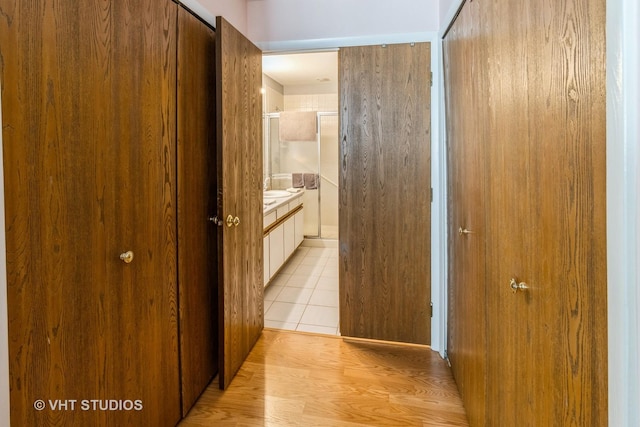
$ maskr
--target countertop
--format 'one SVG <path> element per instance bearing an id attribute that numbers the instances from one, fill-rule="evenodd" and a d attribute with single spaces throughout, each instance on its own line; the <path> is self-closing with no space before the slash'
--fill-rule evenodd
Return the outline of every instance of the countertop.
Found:
<path id="1" fill-rule="evenodd" d="M 291 195 L 286 197 L 270 198 L 263 198 L 263 215 L 265 216 L 275 211 L 280 207 L 294 200 L 303 196 L 305 190 L 302 190 L 296 193 L 290 193 Z M 265 204 L 265 202 L 268 203 L 270 204 Z"/>

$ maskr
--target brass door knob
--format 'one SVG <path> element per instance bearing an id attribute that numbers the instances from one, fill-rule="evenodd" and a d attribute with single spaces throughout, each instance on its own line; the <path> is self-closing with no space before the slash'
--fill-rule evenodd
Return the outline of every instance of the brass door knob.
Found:
<path id="1" fill-rule="evenodd" d="M 132 262 L 134 257 L 134 253 L 131 251 L 126 251 L 128 252 L 121 253 L 119 257 L 123 262 L 128 264 Z"/>
<path id="2" fill-rule="evenodd" d="M 523 282 L 519 282 L 519 284 L 513 277 L 510 282 L 510 287 L 513 293 L 515 293 L 519 291 L 524 291 L 528 289 L 528 285 L 527 284 Z"/>
<path id="3" fill-rule="evenodd" d="M 230 215 L 228 215 L 225 221 L 225 222 L 228 228 L 233 226 L 237 227 L 240 223 L 240 221 L 239 217 Z"/>
<path id="4" fill-rule="evenodd" d="M 473 232 L 465 228 L 459 227 L 458 233 L 460 234 L 458 235 L 468 234 L 472 234 Z"/>

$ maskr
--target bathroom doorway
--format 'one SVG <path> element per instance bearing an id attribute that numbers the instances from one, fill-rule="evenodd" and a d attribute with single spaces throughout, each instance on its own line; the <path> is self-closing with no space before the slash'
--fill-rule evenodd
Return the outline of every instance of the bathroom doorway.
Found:
<path id="1" fill-rule="evenodd" d="M 263 80 L 264 178 L 265 190 L 302 191 L 303 242 L 273 274 L 273 259 L 268 263 L 269 275 L 265 282 L 264 315 L 264 327 L 333 335 L 339 335 L 338 224 L 339 129 L 338 124 L 338 51 L 263 55 Z M 270 234 L 264 238 L 269 239 L 268 256 L 265 242 L 265 267 L 272 248 L 279 250 L 273 243 L 274 235 Z M 270 212 L 270 205 L 265 205 L 265 212 Z"/>
<path id="2" fill-rule="evenodd" d="M 339 150 L 337 62 L 337 51 L 263 55 L 264 121 L 264 182 L 267 189 L 284 189 L 296 187 L 295 177 L 304 174 L 312 174 L 318 178 L 312 187 L 305 185 L 304 203 L 304 235 L 306 239 L 338 240 L 338 172 Z M 315 132 L 309 137 L 302 140 L 287 137 L 280 124 L 288 118 L 282 116 L 292 112 L 302 112 L 315 113 Z"/>

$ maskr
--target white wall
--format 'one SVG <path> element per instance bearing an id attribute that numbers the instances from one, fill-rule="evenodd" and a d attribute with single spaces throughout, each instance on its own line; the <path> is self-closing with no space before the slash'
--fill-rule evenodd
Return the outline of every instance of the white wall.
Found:
<path id="1" fill-rule="evenodd" d="M 198 15 L 212 26 L 215 26 L 215 16 L 222 16 L 238 30 L 247 37 L 247 0 L 177 0 Z"/>
<path id="2" fill-rule="evenodd" d="M 323 43 L 333 39 L 352 39 L 391 34 L 437 32 L 439 27 L 438 0 L 281 0 L 247 0 L 248 12 L 249 38 L 265 50 L 280 50 L 280 42 L 312 42 L 317 47 L 324 47 Z"/>
<path id="3" fill-rule="evenodd" d="M 448 25 L 452 20 L 455 13 L 459 8 L 462 2 L 459 0 L 439 0 L 439 9 L 440 29 L 444 31 Z"/>
<path id="4" fill-rule="evenodd" d="M 640 279 L 638 274 L 640 262 L 640 198 L 638 194 L 640 182 L 640 150 L 638 146 L 640 139 L 640 86 L 637 79 L 640 74 L 640 30 L 640 7 L 637 0 L 607 0 L 607 180 L 608 334 L 609 426 L 636 426 L 640 417 L 640 352 L 638 344 L 640 337 Z"/>

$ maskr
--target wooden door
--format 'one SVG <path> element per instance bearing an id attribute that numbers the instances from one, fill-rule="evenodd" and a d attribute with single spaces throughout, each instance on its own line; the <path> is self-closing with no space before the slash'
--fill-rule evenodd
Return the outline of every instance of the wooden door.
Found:
<path id="1" fill-rule="evenodd" d="M 215 31 L 181 6 L 178 13 L 178 202 L 178 258 L 180 333 L 180 353 L 182 404 L 182 413 L 186 414 L 218 371 L 217 227 L 208 219 L 216 213 L 215 116 Z"/>
<path id="2" fill-rule="evenodd" d="M 452 366 L 465 400 L 467 381 L 475 367 L 467 345 L 473 342 L 474 307 L 462 299 L 459 292 L 471 293 L 474 266 L 468 266 L 464 245 L 479 236 L 486 242 L 485 299 L 480 305 L 486 307 L 486 396 L 471 398 L 474 403 L 467 406 L 470 422 L 479 424 L 532 426 L 549 425 L 607 425 L 605 174 L 605 134 L 604 1 L 592 0 L 578 4 L 564 0 L 556 2 L 517 1 L 499 5 L 481 1 L 467 2 L 445 40 L 448 129 L 451 155 L 452 218 L 467 222 L 470 213 L 459 214 L 458 209 L 469 210 L 465 188 L 472 181 L 485 181 L 483 192 L 484 233 L 469 234 L 462 245 L 452 239 L 451 276 L 452 325 L 450 329 Z M 485 146 L 484 173 L 469 165 L 465 157 L 477 153 L 476 138 Z M 472 176 L 455 172 L 460 168 L 475 172 Z M 485 401 L 485 409 L 475 403 Z"/>
<path id="3" fill-rule="evenodd" d="M 471 425 L 483 425 L 485 420 L 486 372 L 486 317 L 485 294 L 486 188 L 486 109 L 478 108 L 486 98 L 486 74 L 482 66 L 484 59 L 477 46 L 482 43 L 480 37 L 479 2 L 465 3 L 444 40 L 444 47 L 447 131 L 448 207 L 448 247 L 449 253 L 448 288 L 448 325 L 447 354 Z"/>
<path id="4" fill-rule="evenodd" d="M 496 425 L 607 425 L 606 313 L 605 162 L 605 57 L 604 0 L 592 0 L 579 3 L 564 0 L 551 3 L 519 1 L 499 6 L 481 5 L 481 18 L 490 28 L 488 60 L 489 78 L 489 184 L 491 192 L 487 202 L 489 218 L 487 295 L 489 335 L 488 382 L 489 422 Z M 509 285 L 511 279 L 528 284 L 528 289 L 512 292 Z"/>
<path id="5" fill-rule="evenodd" d="M 217 127 L 218 217 L 223 222 L 219 232 L 219 266 L 220 362 L 219 379 L 221 388 L 226 388 L 259 337 L 264 326 L 263 303 L 263 274 L 262 155 L 262 55 L 260 50 L 222 18 L 218 16 L 216 26 Z"/>
<path id="6" fill-rule="evenodd" d="M 430 60 L 430 43 L 400 45 L 351 47 L 341 49 L 339 54 L 340 106 L 340 156 L 341 160 L 339 213 L 340 235 L 340 327 L 342 335 L 347 336 L 426 344 L 430 342 Z"/>
<path id="7" fill-rule="evenodd" d="M 175 101 L 176 4 L 168 0 L 143 0 L 135 2 L 61 2 L 0 0 L 4 18 L 0 22 L 0 55 L 2 59 L 3 136 L 7 248 L 11 421 L 15 426 L 174 425 L 180 418 L 176 276 Z M 127 265 L 119 256 L 129 250 L 135 255 Z"/>

